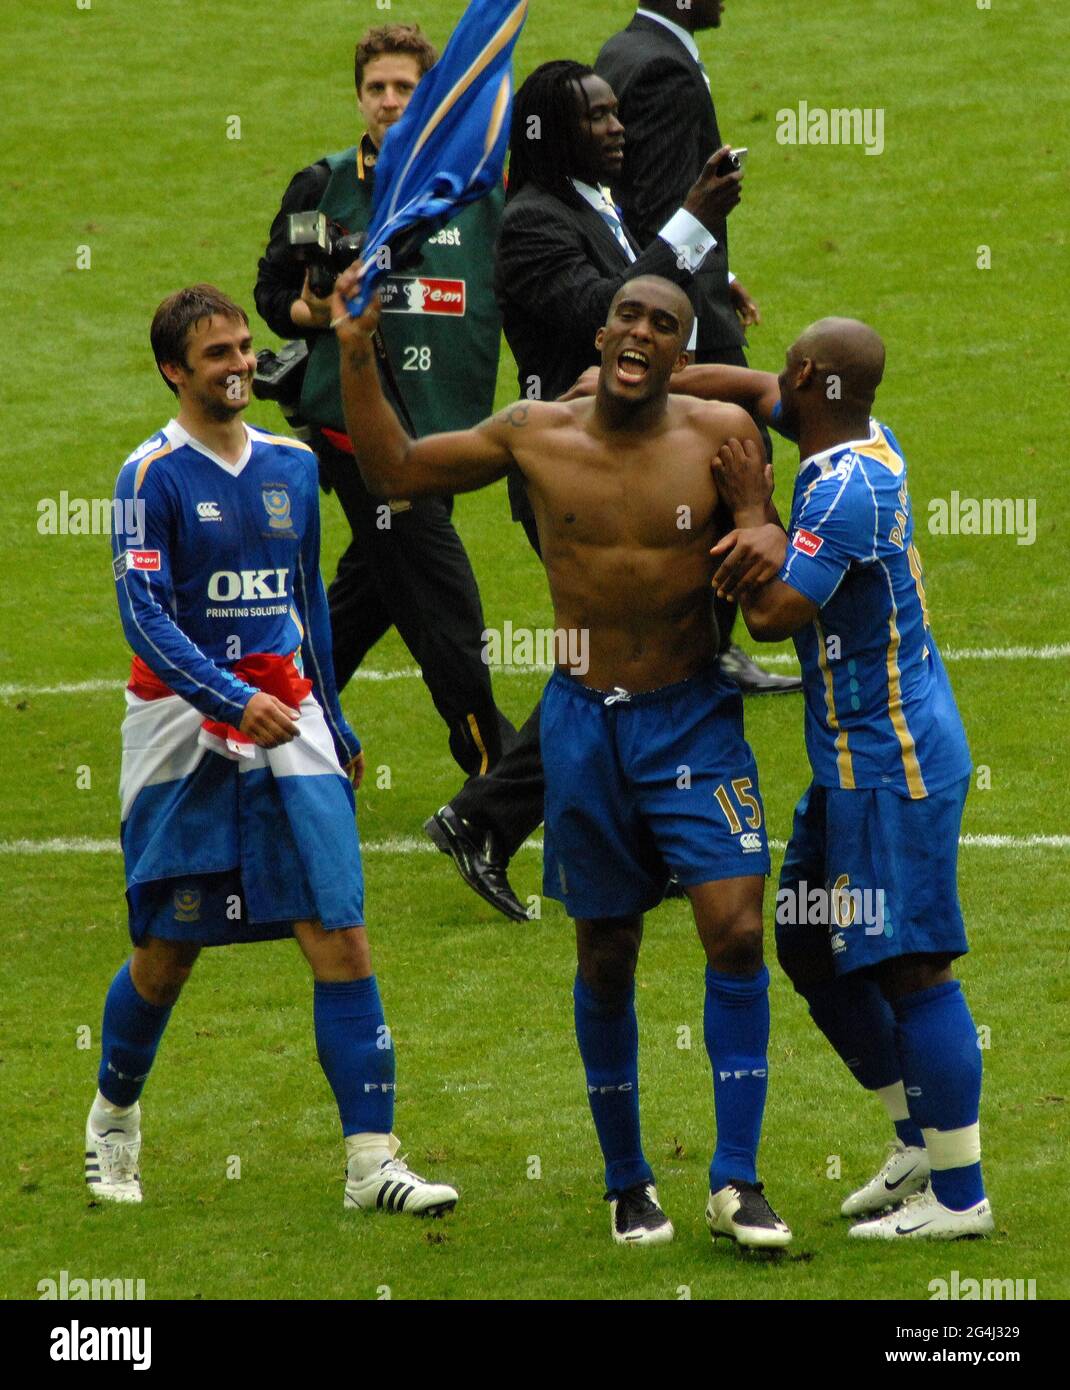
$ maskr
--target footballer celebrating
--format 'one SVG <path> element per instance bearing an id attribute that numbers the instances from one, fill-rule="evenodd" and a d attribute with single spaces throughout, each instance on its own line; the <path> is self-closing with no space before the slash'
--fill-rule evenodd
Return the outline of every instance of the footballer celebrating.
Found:
<path id="1" fill-rule="evenodd" d="M 393 1121 L 396 1062 L 369 956 L 353 791 L 364 767 L 359 742 L 341 713 L 333 679 L 327 607 L 319 572 L 319 515 L 315 459 L 306 445 L 250 428 L 242 420 L 256 363 L 246 313 L 215 288 L 200 284 L 168 296 L 155 313 L 150 336 L 158 370 L 178 399 L 178 415 L 131 455 L 120 471 L 116 491 L 127 528 L 114 536 L 114 569 L 124 633 L 134 652 L 122 732 L 121 831 L 133 952 L 114 978 L 105 1002 L 98 1088 L 86 1125 L 85 1176 L 94 1198 L 140 1203 L 140 1096 L 170 1015 L 202 947 L 295 936 L 314 976 L 314 1028 L 319 1059 L 338 1105 L 347 1156 L 346 1206 L 435 1215 L 456 1205 L 455 1189 L 423 1180 L 398 1159 Z"/>
<path id="2" fill-rule="evenodd" d="M 777 919 L 778 958 L 820 1029 L 863 1086 L 879 1095 L 897 1132 L 890 1157 L 874 1178 L 842 1203 L 843 1215 L 867 1217 L 848 1232 L 859 1239 L 953 1238 L 991 1233 L 994 1223 L 982 1180 L 978 1121 L 982 1066 L 973 1019 L 949 963 L 968 948 L 956 889 L 958 839 L 971 766 L 966 737 L 930 625 L 903 454 L 891 431 L 869 414 L 884 370 L 884 345 L 874 330 L 855 320 L 830 318 L 810 326 L 789 350 L 780 377 L 738 368 L 696 367 L 681 375 L 683 390 L 748 404 L 800 447 L 789 532 L 765 520 L 773 486 L 757 450 L 742 437 L 722 448 L 716 469 L 720 489 L 738 528 L 716 545 L 718 590 L 739 597 L 749 630 L 757 640 L 794 639 L 804 678 L 806 742 L 814 779 L 798 805 L 781 875 Z M 832 894 L 832 911 L 816 926 L 795 910 L 816 886 Z M 883 909 L 866 917 L 858 908 L 868 899 Z"/>
<path id="3" fill-rule="evenodd" d="M 711 466 L 719 446 L 734 436 L 761 446 L 756 428 L 741 408 L 668 396 L 671 374 L 684 365 L 693 312 L 684 291 L 660 277 L 640 276 L 621 286 L 594 341 L 602 360 L 596 398 L 569 403 L 524 401 L 473 429 L 410 439 L 382 395 L 370 339 L 379 315 L 377 300 L 358 318 L 348 318 L 344 300 L 355 293 L 360 270 L 355 266 L 338 281 L 335 300 L 347 424 L 364 481 L 376 495 L 408 497 L 479 489 L 519 467 L 534 509 L 558 630 L 588 635 L 584 669 L 557 665 L 543 696 L 541 733 L 545 778 L 544 892 L 563 901 L 576 926 L 575 1025 L 594 1122 L 604 1159 L 613 1239 L 622 1244 L 658 1244 L 674 1236 L 641 1145 L 634 979 L 645 912 L 661 900 L 671 871 L 688 893 L 705 955 L 705 1041 L 713 1069 L 717 1135 L 705 1218 L 711 1231 L 747 1246 L 779 1247 L 792 1239 L 757 1183 L 756 1159 L 767 1088 L 768 974 L 762 959 L 762 896 L 769 860 L 754 759 L 743 738 L 741 695 L 716 671 L 708 551 L 717 534 L 718 497 Z"/>

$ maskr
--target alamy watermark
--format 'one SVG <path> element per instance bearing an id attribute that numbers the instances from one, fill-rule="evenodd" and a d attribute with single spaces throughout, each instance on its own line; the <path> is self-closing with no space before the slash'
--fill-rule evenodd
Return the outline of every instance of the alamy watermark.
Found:
<path id="1" fill-rule="evenodd" d="M 927 1286 L 929 1293 L 930 1301 L 959 1300 L 1023 1301 L 1036 1299 L 1036 1280 L 1019 1278 L 991 1279 L 962 1278 L 958 1270 L 952 1270 L 947 1279 L 939 1277 L 930 1280 Z"/>
<path id="2" fill-rule="evenodd" d="M 37 532 L 43 535 L 120 535 L 135 545 L 141 545 L 145 536 L 145 504 L 142 498 L 92 498 L 72 497 L 63 489 L 57 498 L 41 498 L 37 504 Z"/>
<path id="3" fill-rule="evenodd" d="M 866 935 L 884 935 L 886 919 L 885 890 L 851 887 L 847 875 L 841 875 L 831 888 L 824 886 L 810 887 L 804 879 L 792 886 L 778 889 L 776 897 L 775 920 L 778 925 L 797 925 L 844 928 L 863 924 Z"/>
<path id="4" fill-rule="evenodd" d="M 489 666 L 562 666 L 575 675 L 585 675 L 589 669 L 589 630 L 584 628 L 549 628 L 531 629 L 515 626 L 507 619 L 502 629 L 486 628 L 481 633 L 483 662 Z"/>
<path id="5" fill-rule="evenodd" d="M 124 1300 L 142 1300 L 146 1299 L 145 1280 L 126 1277 L 88 1279 L 71 1275 L 67 1269 L 61 1269 L 57 1280 L 49 1277 L 38 1280 L 37 1289 L 40 1300 L 74 1301 L 85 1300 L 115 1301 Z"/>
<path id="6" fill-rule="evenodd" d="M 73 1319 L 68 1326 L 54 1327 L 51 1332 L 50 1358 L 54 1361 L 87 1362 L 110 1361 L 131 1362 L 134 1370 L 148 1370 L 151 1366 L 151 1327 L 109 1327 L 83 1326 Z"/>
<path id="7" fill-rule="evenodd" d="M 928 505 L 928 529 L 931 535 L 1014 535 L 1018 545 L 1033 545 L 1036 538 L 1036 498 L 983 498 L 963 497 L 954 489 L 948 498 L 933 498 Z"/>
<path id="8" fill-rule="evenodd" d="M 777 127 L 776 139 L 779 144 L 804 145 L 862 145 L 867 156 L 880 155 L 884 149 L 884 108 L 832 108 L 812 107 L 804 100 L 800 100 L 796 108 L 782 108 L 776 112 Z"/>

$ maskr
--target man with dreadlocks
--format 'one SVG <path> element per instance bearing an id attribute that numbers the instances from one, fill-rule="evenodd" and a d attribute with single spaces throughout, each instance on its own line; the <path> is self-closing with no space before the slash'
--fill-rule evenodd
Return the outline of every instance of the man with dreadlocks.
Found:
<path id="1" fill-rule="evenodd" d="M 625 138 L 613 89 L 587 65 L 563 60 L 543 64 L 528 77 L 515 96 L 511 128 L 508 200 L 497 248 L 494 290 L 503 313 L 505 334 L 517 362 L 520 396 L 548 401 L 563 393 L 583 371 L 600 360 L 594 341 L 616 293 L 630 278 L 654 274 L 686 287 L 718 242 L 709 229 L 720 225 L 741 196 L 741 174 L 715 172 L 729 150 L 722 146 L 709 159 L 681 205 L 645 249 L 632 239 L 604 186 L 620 176 Z M 543 819 L 544 786 L 539 745 L 540 708 L 536 707 L 513 746 L 487 775 L 473 778 L 424 827 L 435 844 L 452 858 L 467 884 L 512 920 L 523 921 L 527 915 L 505 877 L 509 859 Z M 512 469 L 508 484 L 514 519 L 521 521 L 536 553 L 541 553 L 532 509 L 520 470 Z"/>

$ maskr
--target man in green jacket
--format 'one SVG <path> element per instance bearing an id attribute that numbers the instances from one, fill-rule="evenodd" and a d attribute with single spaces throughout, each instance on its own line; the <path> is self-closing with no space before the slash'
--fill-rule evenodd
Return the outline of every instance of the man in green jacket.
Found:
<path id="1" fill-rule="evenodd" d="M 336 491 L 354 536 L 328 592 L 336 683 L 340 691 L 379 638 L 395 625 L 419 666 L 434 703 L 448 727 L 451 754 L 468 775 L 487 772 L 515 732 L 495 706 L 488 668 L 482 658 L 484 621 L 478 589 L 466 552 L 451 520 L 452 498 L 386 503 L 369 495 L 356 470 L 342 412 L 337 342 L 329 327 L 329 300 L 312 293 L 305 269 L 288 242 L 288 215 L 319 209 L 348 233 L 363 231 L 370 222 L 375 164 L 386 130 L 400 118 L 418 82 L 438 58 L 434 49 L 416 25 L 387 25 L 370 29 L 356 45 L 355 94 L 367 131 L 356 146 L 299 170 L 286 190 L 259 267 L 254 299 L 261 317 L 280 338 L 306 337 L 310 355 L 301 391 L 300 414 L 310 426 L 324 484 Z M 417 435 L 470 427 L 493 410 L 501 320 L 491 288 L 493 250 L 504 199 L 500 190 L 466 208 L 424 245 L 419 265 L 389 277 L 384 284 L 382 334 L 401 399 Z"/>

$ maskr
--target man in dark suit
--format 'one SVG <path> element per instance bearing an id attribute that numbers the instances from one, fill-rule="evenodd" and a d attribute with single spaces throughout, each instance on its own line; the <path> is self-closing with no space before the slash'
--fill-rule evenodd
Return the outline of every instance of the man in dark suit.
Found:
<path id="1" fill-rule="evenodd" d="M 636 276 L 653 273 L 687 287 L 717 243 L 713 233 L 740 199 L 740 174 L 715 172 L 727 150 L 712 151 L 699 175 L 642 248 L 625 225 L 603 186 L 619 176 L 624 160 L 624 134 L 613 89 L 588 66 L 560 60 L 538 67 L 517 92 L 512 119 L 508 199 L 498 242 L 494 284 L 506 336 L 517 362 L 521 397 L 551 400 L 566 391 L 581 373 L 600 359 L 594 341 L 619 287 Z M 507 881 L 507 861 L 544 817 L 538 705 L 513 745 L 487 775 L 473 778 L 424 827 L 436 846 L 452 857 L 466 883 L 513 921 L 528 916 Z M 520 521 L 537 553 L 539 541 L 522 478 L 517 473 L 508 480 L 514 518 Z"/>
<path id="2" fill-rule="evenodd" d="M 722 0 L 691 0 L 684 6 L 673 0 L 645 0 L 627 27 L 607 40 L 596 61 L 596 71 L 611 85 L 619 101 L 619 116 L 627 131 L 623 165 L 611 184 L 629 230 L 643 243 L 655 234 L 703 167 L 710 153 L 722 144 L 709 82 L 693 36 L 699 30 L 720 27 Z M 723 220 L 711 227 L 718 243 L 688 287 L 697 322 L 697 338 L 691 343 L 691 361 L 746 366 L 744 328 L 761 320 L 757 306 L 729 268 L 727 228 Z M 774 693 L 801 689 L 801 680 L 766 673 L 729 639 L 737 613 L 735 604 L 719 601 L 716 609 L 721 639 L 721 670 L 747 693 Z M 769 452 L 769 437 L 759 423 Z"/>

